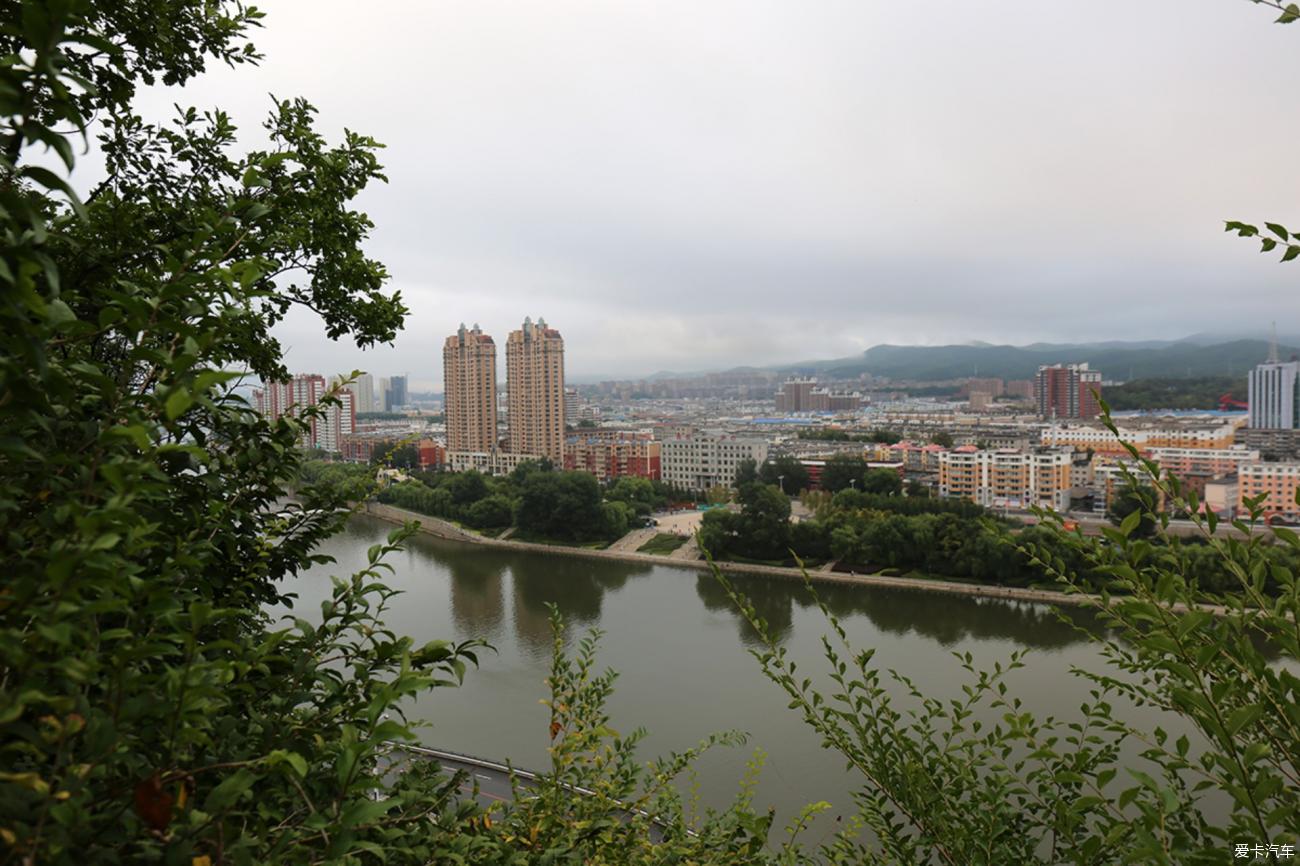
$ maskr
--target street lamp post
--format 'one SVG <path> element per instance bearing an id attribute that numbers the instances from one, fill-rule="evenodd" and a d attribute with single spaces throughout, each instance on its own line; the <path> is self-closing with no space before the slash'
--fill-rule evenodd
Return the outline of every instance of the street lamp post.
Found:
<path id="1" fill-rule="evenodd" d="M 779 486 L 782 494 L 784 495 L 784 487 L 783 485 L 784 475 L 779 475 L 778 478 Z"/>

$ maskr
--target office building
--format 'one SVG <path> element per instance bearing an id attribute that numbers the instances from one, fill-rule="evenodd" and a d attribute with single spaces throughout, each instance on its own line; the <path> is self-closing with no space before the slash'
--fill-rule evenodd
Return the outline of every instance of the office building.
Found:
<path id="1" fill-rule="evenodd" d="M 550 459 L 556 467 L 564 466 L 565 425 L 564 342 L 559 331 L 548 327 L 543 318 L 534 323 L 527 317 L 521 329 L 511 332 L 506 344 L 509 450 L 514 453 L 536 455 Z"/>
<path id="2" fill-rule="evenodd" d="M 716 486 L 733 487 L 740 462 L 749 459 L 762 466 L 768 455 L 768 442 L 762 439 L 741 437 L 718 432 L 699 432 L 663 439 L 661 452 L 663 481 L 684 490 L 702 492 Z"/>
<path id="3" fill-rule="evenodd" d="M 483 333 L 477 324 L 469 330 L 462 323 L 457 332 L 445 339 L 444 346 L 444 407 L 447 447 L 450 452 L 490 453 L 497 450 L 497 416 L 496 347 L 492 337 Z"/>

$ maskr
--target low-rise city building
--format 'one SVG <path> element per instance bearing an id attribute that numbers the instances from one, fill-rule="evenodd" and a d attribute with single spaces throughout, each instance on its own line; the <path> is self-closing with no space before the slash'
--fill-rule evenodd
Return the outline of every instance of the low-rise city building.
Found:
<path id="1" fill-rule="evenodd" d="M 473 470 L 485 475 L 506 475 L 514 471 L 520 464 L 530 461 L 542 461 L 542 456 L 499 451 L 489 452 L 476 452 L 450 451 L 446 452 L 446 468 L 452 472 L 464 472 Z"/>
<path id="2" fill-rule="evenodd" d="M 565 469 L 590 472 L 603 482 L 627 476 L 658 480 L 662 478 L 662 443 L 654 440 L 651 432 L 620 430 L 599 429 L 577 431 L 569 435 L 565 448 Z"/>
<path id="3" fill-rule="evenodd" d="M 1028 453 L 1006 449 L 982 450 L 970 445 L 939 453 L 939 474 L 938 487 L 940 496 L 967 499 L 989 508 L 1024 509 L 1035 506 L 1065 511 L 1069 508 L 1072 486 L 1073 448 L 1040 448 Z"/>
<path id="4" fill-rule="evenodd" d="M 1238 429 L 1245 421 L 1244 414 L 1224 418 L 1201 417 L 1197 418 L 1126 418 L 1117 423 L 1118 436 L 1100 424 L 1088 424 L 1048 425 L 1040 431 L 1040 445 L 1054 447 L 1070 447 L 1088 450 L 1103 454 L 1122 455 L 1128 453 L 1121 442 L 1127 442 L 1143 453 L 1155 448 L 1227 450 L 1234 444 Z"/>
<path id="5" fill-rule="evenodd" d="M 1235 475 L 1243 464 L 1259 462 L 1261 458 L 1259 451 L 1235 446 L 1227 449 L 1159 447 L 1147 449 L 1146 456 L 1160 464 L 1162 469 L 1177 476 L 1208 476 Z"/>
<path id="6" fill-rule="evenodd" d="M 1300 516 L 1300 507 L 1296 501 L 1297 490 L 1300 486 L 1300 462 L 1261 462 L 1242 466 L 1238 473 L 1238 494 L 1237 505 L 1240 513 L 1248 510 L 1246 502 L 1260 496 L 1264 497 L 1260 505 L 1266 516 L 1278 514 L 1290 517 Z"/>

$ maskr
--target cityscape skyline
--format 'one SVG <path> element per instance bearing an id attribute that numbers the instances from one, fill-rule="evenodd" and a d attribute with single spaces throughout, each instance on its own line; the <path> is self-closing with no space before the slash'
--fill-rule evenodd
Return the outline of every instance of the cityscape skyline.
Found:
<path id="1" fill-rule="evenodd" d="M 1300 359 L 1300 333 L 1278 337 L 1262 326 L 1250 331 L 1194 334 L 1168 340 L 1156 339 L 1077 341 L 1058 344 L 1038 341 L 1021 344 L 993 344 L 978 340 L 930 345 L 881 344 L 872 348 L 890 347 L 911 350 L 975 349 L 986 350 L 1008 349 L 1050 353 L 1072 347 L 1091 347 L 1108 352 L 1118 349 L 1142 351 L 1183 346 L 1197 349 L 1244 341 L 1266 345 L 1271 341 L 1274 353 L 1281 342 L 1291 344 L 1286 353 L 1288 361 Z M 826 365 L 837 360 L 855 360 L 856 356 L 846 359 L 807 356 L 796 362 L 776 362 L 757 357 L 752 362 L 724 368 L 668 369 L 643 370 L 621 377 L 597 371 L 573 376 L 566 363 L 565 384 L 588 386 L 606 382 L 647 381 L 668 377 L 691 379 L 748 371 L 796 377 L 807 374 L 809 365 Z M 400 378 L 409 382 L 409 391 L 424 394 L 445 394 L 446 352 L 434 368 L 413 368 L 399 358 L 394 366 L 402 370 Z M 1198 375 L 1240 376 L 1243 380 L 1258 361 L 1250 360 L 1242 364 L 1231 362 Z M 369 377 L 375 390 L 374 411 L 381 411 L 382 385 L 390 379 L 384 370 L 363 367 L 362 382 Z M 516 324 L 486 327 L 476 320 L 473 329 L 483 333 L 509 333 L 518 329 Z M 949 377 L 920 376 L 933 379 L 979 377 L 980 369 L 977 362 L 967 370 Z M 1127 376 L 1113 373 L 1103 378 L 1122 381 L 1142 378 L 1152 375 L 1127 371 Z M 327 369 L 332 378 L 351 372 L 351 368 L 337 371 L 325 364 L 298 369 Z M 1075 363 L 1065 358 L 1051 357 L 1048 364 Z M 1023 375 L 1003 375 L 1005 379 L 1027 378 L 1033 375 L 1031 370 Z M 830 381 L 855 377 L 832 375 Z M 359 406 L 365 406 L 367 401 L 359 394 Z M 498 389 L 504 392 L 505 382 L 498 382 Z"/>
<path id="2" fill-rule="evenodd" d="M 1223 394 L 1218 412 L 1198 410 L 1184 417 L 1160 411 L 1133 414 L 1118 422 L 1119 438 L 1098 420 L 1101 374 L 1086 363 L 1040 365 L 1033 380 L 967 377 L 957 399 L 896 397 L 831 390 L 813 378 L 791 377 L 766 394 L 747 385 L 742 395 L 691 406 L 604 392 L 589 400 L 564 385 L 564 344 L 559 331 L 528 316 L 506 339 L 508 407 L 504 432 L 496 411 L 496 342 L 478 326 L 460 328 L 443 343 L 447 375 L 455 384 L 439 418 L 417 411 L 359 420 L 354 393 L 364 390 L 364 380 L 342 392 L 343 401 L 305 428 L 301 444 L 354 461 L 371 461 L 398 436 L 413 448 L 408 457 L 424 469 L 507 475 L 528 461 L 547 460 L 553 469 L 580 470 L 607 484 L 624 477 L 642 478 L 713 498 L 718 489 L 743 489 L 745 465 L 774 479 L 783 495 L 786 475 L 817 490 L 834 460 L 846 457 L 909 485 L 910 494 L 969 500 L 985 508 L 1021 510 L 1039 505 L 1070 514 L 1108 512 L 1123 492 L 1131 448 L 1192 484 L 1207 506 L 1227 517 L 1261 496 L 1270 518 L 1300 519 L 1300 381 L 1296 362 L 1279 362 L 1276 338 L 1270 341 L 1268 357 L 1251 370 L 1248 403 L 1235 405 Z M 301 373 L 253 392 L 254 406 L 273 419 L 320 401 L 327 381 L 319 373 Z"/>

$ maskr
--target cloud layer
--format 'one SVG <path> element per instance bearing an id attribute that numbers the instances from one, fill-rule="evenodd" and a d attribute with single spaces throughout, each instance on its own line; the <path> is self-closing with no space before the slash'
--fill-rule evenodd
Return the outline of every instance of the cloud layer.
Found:
<path id="1" fill-rule="evenodd" d="M 1291 157 L 1300 127 L 1287 83 L 1300 79 L 1300 30 L 1271 25 L 1266 10 L 1224 0 L 941 3 L 635 2 L 389 2 L 366 4 L 318 1 L 274 4 L 256 41 L 268 58 L 259 69 L 215 70 L 183 92 L 154 90 L 141 105 L 146 116 L 162 119 L 172 103 L 225 106 L 252 136 L 272 94 L 313 100 L 326 130 L 355 129 L 382 140 L 389 185 L 367 192 L 362 205 L 377 223 L 371 251 L 387 263 L 413 314 L 397 344 L 366 353 L 330 344 L 308 314 L 293 316 L 281 328 L 292 368 L 325 372 L 358 366 L 383 374 L 409 371 L 415 386 L 441 385 L 441 340 L 462 321 L 479 322 L 499 340 L 526 315 L 542 316 L 564 333 L 571 376 L 623 376 L 848 355 L 873 344 L 1165 337 L 1294 319 L 1300 268 L 1281 266 L 1221 232 L 1224 218 L 1299 220 L 1300 176 Z"/>

